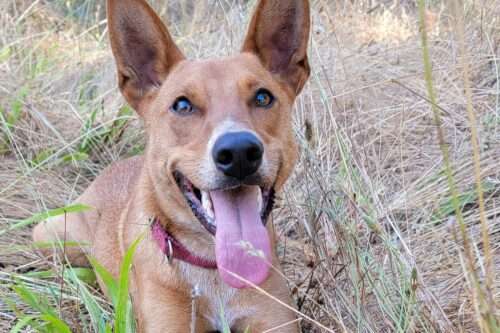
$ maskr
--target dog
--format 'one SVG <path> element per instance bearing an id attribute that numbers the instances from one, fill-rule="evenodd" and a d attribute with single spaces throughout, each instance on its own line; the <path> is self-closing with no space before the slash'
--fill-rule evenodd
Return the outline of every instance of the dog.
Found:
<path id="1" fill-rule="evenodd" d="M 228 325 L 232 332 L 299 332 L 298 326 L 290 295 L 275 252 L 276 238 L 271 223 L 266 223 L 273 208 L 275 193 L 281 189 L 291 173 L 298 155 L 291 122 L 293 104 L 310 75 L 307 51 L 310 29 L 310 8 L 307 0 L 261 0 L 257 5 L 240 53 L 234 56 L 207 60 L 188 60 L 176 45 L 166 27 L 145 0 L 107 0 L 107 9 L 110 43 L 116 62 L 120 92 L 143 121 L 147 140 L 144 155 L 117 162 L 104 170 L 76 201 L 93 209 L 50 219 L 34 227 L 33 236 L 35 242 L 49 242 L 62 239 L 82 244 L 78 247 L 65 250 L 66 258 L 75 266 L 88 266 L 88 256 L 93 257 L 116 277 L 126 250 L 143 235 L 134 255 L 130 279 L 130 293 L 138 332 L 222 332 Z M 193 290 L 197 295 L 195 308 L 192 297 Z"/>

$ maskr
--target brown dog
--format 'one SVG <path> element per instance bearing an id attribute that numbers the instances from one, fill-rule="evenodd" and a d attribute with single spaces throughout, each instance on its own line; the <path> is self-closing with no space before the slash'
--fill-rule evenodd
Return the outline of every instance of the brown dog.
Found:
<path id="1" fill-rule="evenodd" d="M 292 171 L 297 153 L 291 126 L 291 110 L 295 99 L 309 76 L 307 49 L 310 21 L 308 0 L 260 0 L 253 18 L 240 55 L 223 59 L 198 61 L 187 60 L 176 46 L 166 28 L 144 0 L 108 0 L 108 19 L 111 44 L 118 68 L 119 86 L 123 95 L 144 121 L 147 137 L 145 155 L 116 163 L 103 172 L 77 201 L 95 208 L 87 212 L 69 215 L 65 224 L 59 217 L 37 226 L 34 231 L 34 241 L 62 239 L 91 244 L 83 249 L 67 251 L 68 258 L 75 265 L 87 265 L 86 256 L 91 255 L 116 276 L 125 250 L 141 235 L 145 234 L 134 256 L 130 290 L 139 332 L 221 332 L 226 322 L 233 332 L 261 332 L 275 328 L 272 332 L 298 332 L 294 312 L 249 286 L 257 285 L 278 300 L 291 304 L 285 281 L 276 269 L 280 266 L 275 253 L 273 228 L 266 221 L 273 205 L 274 193 L 282 187 Z M 194 287 L 200 294 L 193 315 L 191 294 Z"/>

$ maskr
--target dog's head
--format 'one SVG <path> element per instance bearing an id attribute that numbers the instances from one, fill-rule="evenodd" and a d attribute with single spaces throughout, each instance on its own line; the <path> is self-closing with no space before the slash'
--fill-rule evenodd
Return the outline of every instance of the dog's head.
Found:
<path id="1" fill-rule="evenodd" d="M 293 103 L 309 76 L 307 50 L 310 22 L 308 0 L 260 0 L 252 20 L 240 54 L 232 57 L 212 60 L 187 60 L 175 44 L 164 25 L 144 0 L 108 0 L 108 12 L 110 39 L 118 70 L 119 86 L 125 98 L 144 120 L 148 139 L 145 164 L 159 200 L 167 207 L 172 207 L 172 201 L 185 208 L 175 219 L 192 222 L 193 214 L 201 222 L 188 227 L 198 230 L 202 226 L 215 236 L 217 265 L 224 280 L 234 287 L 246 286 L 232 272 L 255 284 L 262 282 L 268 276 L 268 266 L 261 257 L 270 261 L 271 251 L 265 222 L 273 204 L 274 191 L 281 187 L 289 176 L 296 161 L 297 150 L 292 131 L 291 114 Z"/>

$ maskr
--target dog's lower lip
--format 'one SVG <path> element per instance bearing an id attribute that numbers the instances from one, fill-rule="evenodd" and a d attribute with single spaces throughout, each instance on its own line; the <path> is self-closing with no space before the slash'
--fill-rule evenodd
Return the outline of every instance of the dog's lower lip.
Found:
<path id="1" fill-rule="evenodd" d="M 192 211 L 195 216 L 204 227 L 210 233 L 215 236 L 217 228 L 216 223 L 215 214 L 210 196 L 210 191 L 227 191 L 236 189 L 244 185 L 242 184 L 217 188 L 207 191 L 197 188 L 190 182 L 188 178 L 184 176 L 179 172 L 174 172 L 174 178 L 178 186 Z M 260 205 L 261 210 L 260 214 L 262 219 L 263 224 L 266 224 L 268 216 L 269 216 L 274 204 L 274 188 L 267 189 L 261 186 L 261 199 L 262 201 Z"/>

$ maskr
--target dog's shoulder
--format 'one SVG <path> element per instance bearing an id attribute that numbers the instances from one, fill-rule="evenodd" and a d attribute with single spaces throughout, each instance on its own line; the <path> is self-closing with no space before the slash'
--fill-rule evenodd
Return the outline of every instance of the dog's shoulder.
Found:
<path id="1" fill-rule="evenodd" d="M 113 163 L 103 170 L 99 176 L 95 180 L 91 186 L 95 189 L 95 194 L 103 199 L 102 202 L 108 202 L 112 201 L 125 202 L 137 181 L 139 177 L 143 164 L 144 156 L 137 156 L 118 161 Z"/>

